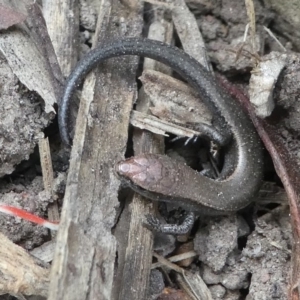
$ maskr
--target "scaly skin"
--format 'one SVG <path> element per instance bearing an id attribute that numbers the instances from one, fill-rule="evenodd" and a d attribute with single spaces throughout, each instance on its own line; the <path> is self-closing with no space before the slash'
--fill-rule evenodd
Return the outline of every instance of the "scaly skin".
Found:
<path id="1" fill-rule="evenodd" d="M 178 73 L 198 92 L 202 100 L 214 114 L 214 123 L 221 134 L 225 136 L 231 133 L 232 141 L 227 145 L 224 166 L 219 179 L 213 180 L 203 177 L 184 165 L 170 159 L 165 156 L 142 155 L 134 158 L 130 163 L 145 164 L 156 164 L 157 168 L 164 173 L 167 178 L 158 178 L 157 182 L 151 183 L 151 189 L 145 177 L 137 183 L 133 181 L 132 177 L 128 177 L 124 171 L 124 164 L 129 164 L 122 162 L 116 165 L 117 171 L 134 188 L 139 192 L 152 199 L 162 201 L 174 201 L 184 207 L 195 210 L 201 210 L 205 213 L 214 214 L 222 214 L 238 210 L 246 206 L 250 203 L 253 196 L 258 190 L 262 179 L 262 151 L 259 139 L 251 122 L 238 103 L 233 100 L 229 95 L 218 87 L 213 77 L 193 58 L 179 49 L 157 41 L 139 38 L 125 38 L 111 42 L 89 52 L 78 64 L 68 79 L 62 100 L 60 104 L 58 117 L 61 136 L 65 144 L 71 144 L 67 126 L 68 116 L 68 110 L 72 96 L 76 88 L 90 70 L 106 59 L 126 55 L 137 55 L 143 57 L 148 57 L 159 61 L 169 66 Z M 164 182 L 180 183 L 181 190 L 174 185 L 163 185 Z"/>

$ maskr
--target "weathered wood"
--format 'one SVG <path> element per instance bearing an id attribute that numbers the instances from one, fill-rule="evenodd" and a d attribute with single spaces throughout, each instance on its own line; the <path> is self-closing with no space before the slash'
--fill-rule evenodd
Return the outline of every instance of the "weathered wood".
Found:
<path id="1" fill-rule="evenodd" d="M 131 116 L 130 123 L 134 126 L 141 129 L 150 131 L 155 134 L 163 135 L 164 136 L 168 136 L 168 132 L 178 136 L 185 137 L 189 137 L 191 138 L 196 136 L 200 136 L 201 134 L 200 132 L 177 125 L 170 122 L 164 121 L 163 120 L 145 113 L 142 113 L 138 111 L 132 111 Z"/>
<path id="2" fill-rule="evenodd" d="M 43 178 L 44 187 L 45 191 L 51 195 L 52 199 L 53 202 L 48 207 L 48 220 L 53 221 L 59 222 L 59 211 L 57 202 L 55 198 L 54 197 L 53 188 L 53 184 L 54 178 L 52 162 L 51 157 L 50 147 L 48 138 L 44 138 L 46 139 L 40 139 L 38 145 L 39 146 L 40 160 Z M 53 231 L 51 232 L 52 238 L 55 238 L 57 232 Z"/>
<path id="3" fill-rule="evenodd" d="M 32 36 L 37 48 L 43 57 L 46 58 L 45 61 L 48 66 L 48 69 L 51 70 L 54 91 L 57 98 L 59 98 L 64 84 L 64 78 L 54 49 L 53 44 L 50 37 L 44 16 L 40 7 L 37 3 L 31 3 L 29 0 L 29 4 L 26 7 L 28 14 L 28 16 L 26 20 L 26 24 L 30 31 L 30 35 Z"/>
<path id="4" fill-rule="evenodd" d="M 43 19 L 39 23 L 39 31 L 35 31 L 35 24 L 39 22 L 32 19 L 38 17 L 42 19 L 42 16 L 36 3 L 26 7 L 25 3 L 15 0 L 1 0 L 0 4 L 10 7 L 15 8 L 27 14 L 26 22 L 14 26 L 6 30 L 1 32 L 0 39 L 0 49 L 8 62 L 11 69 L 21 82 L 31 91 L 36 91 L 42 97 L 45 102 L 45 113 L 54 112 L 53 106 L 57 101 L 60 90 L 60 85 L 59 80 L 62 78 L 58 68 L 52 68 L 57 62 L 54 55 L 52 55 L 50 50 L 52 47 L 50 40 L 47 34 L 46 26 L 43 26 Z M 45 50 L 47 47 L 48 51 Z"/>
<path id="5" fill-rule="evenodd" d="M 48 291 L 49 277 L 49 270 L 38 265 L 33 257 L 28 254 L 25 250 L 11 241 L 4 235 L 0 232 L 0 241 L 1 239 L 0 248 L 0 295 L 6 293 L 13 294 L 36 295 L 46 296 Z"/>
<path id="6" fill-rule="evenodd" d="M 116 251 L 116 242 L 111 230 L 115 223 L 116 209 L 119 205 L 118 199 L 119 181 L 115 176 L 113 170 L 114 163 L 123 157 L 126 148 L 129 117 L 132 105 L 136 95 L 136 81 L 135 77 L 138 59 L 134 57 L 122 57 L 103 63 L 97 72 L 97 78 L 93 89 L 95 77 L 91 74 L 85 84 L 76 129 L 75 139 L 73 143 L 68 179 L 61 220 L 61 227 L 58 233 L 56 250 L 51 275 L 51 285 L 49 291 L 49 299 L 57 300 L 62 299 L 111 299 Z M 111 1 L 102 1 L 98 21 L 96 36 L 99 44 L 106 38 L 116 38 L 125 34 L 122 28 L 126 28 L 126 36 L 140 36 L 142 27 L 142 9 L 131 10 L 116 0 Z M 116 26 L 117 22 L 123 26 Z"/>
<path id="7" fill-rule="evenodd" d="M 150 108 L 152 114 L 164 120 L 181 124 L 192 123 L 198 123 L 202 122 L 211 125 L 212 119 L 212 114 L 203 103 L 195 90 L 185 83 L 170 76 L 151 70 L 145 70 L 139 79 L 142 81 L 144 90 L 150 98 L 153 107 Z M 177 136 L 181 134 L 173 133 Z"/>
<path id="8" fill-rule="evenodd" d="M 68 76 L 78 60 L 79 50 L 78 46 L 79 44 L 79 0 L 43 0 L 43 11 L 49 34 L 51 38 L 60 67 L 64 76 Z"/>
<path id="9" fill-rule="evenodd" d="M 149 230 L 142 226 L 144 217 L 148 213 L 154 214 L 153 203 L 136 194 L 135 195 L 130 206 L 131 216 L 129 230 L 128 242 L 125 255 L 121 289 L 119 296 L 119 300 L 126 299 L 138 300 L 148 298 L 148 292 L 149 278 L 151 269 L 152 255 L 153 239 L 152 234 Z M 163 137 L 155 136 L 148 132 L 135 128 L 133 137 L 135 154 L 144 153 L 164 153 L 164 142 Z M 156 39 L 170 43 L 166 37 L 171 37 L 168 31 L 171 27 L 161 19 L 152 24 L 149 29 L 149 38 Z M 143 112 L 148 112 L 150 104 L 149 98 L 142 90 L 139 94 L 139 99 L 136 110 Z M 144 68 L 155 69 L 160 65 L 152 60 L 145 59 Z"/>
<path id="10" fill-rule="evenodd" d="M 183 48 L 186 52 L 192 56 L 197 60 L 208 70 L 212 71 L 212 68 L 209 62 L 208 57 L 206 51 L 206 47 L 202 35 L 200 31 L 195 17 L 189 9 L 186 4 L 185 0 L 175 0 L 172 9 L 172 19 L 178 35 L 181 41 Z"/>

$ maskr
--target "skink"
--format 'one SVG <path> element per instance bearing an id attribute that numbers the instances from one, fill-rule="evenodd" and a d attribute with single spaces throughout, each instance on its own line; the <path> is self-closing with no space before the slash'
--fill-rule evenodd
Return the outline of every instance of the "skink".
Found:
<path id="1" fill-rule="evenodd" d="M 117 163 L 115 167 L 117 172 L 133 189 L 151 199 L 162 201 L 172 201 L 189 210 L 194 210 L 209 214 L 224 214 L 236 211 L 248 205 L 255 194 L 258 190 L 262 180 L 262 150 L 260 142 L 252 123 L 239 105 L 217 85 L 213 77 L 193 58 L 179 49 L 154 40 L 138 38 L 124 38 L 106 44 L 89 52 L 78 64 L 67 80 L 62 100 L 60 104 L 58 118 L 61 136 L 64 143 L 71 144 L 68 129 L 68 110 L 74 91 L 86 75 L 90 71 L 101 62 L 109 58 L 127 55 L 135 55 L 151 58 L 166 64 L 183 77 L 189 84 L 195 88 L 202 100 L 214 114 L 214 124 L 220 133 L 224 135 L 232 134 L 232 139 L 225 148 L 224 165 L 218 180 L 213 180 L 200 175 L 182 163 L 176 162 L 165 156 L 145 154 Z"/>

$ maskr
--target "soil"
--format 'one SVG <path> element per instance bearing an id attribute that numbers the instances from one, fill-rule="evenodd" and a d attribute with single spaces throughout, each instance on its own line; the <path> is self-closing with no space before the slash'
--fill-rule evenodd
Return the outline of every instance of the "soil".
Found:
<path id="1" fill-rule="evenodd" d="M 200 273 L 210 290 L 213 299 L 234 300 L 242 299 L 251 300 L 287 299 L 287 293 L 291 263 L 292 234 L 288 209 L 282 186 L 266 152 L 266 179 L 276 185 L 276 190 L 268 192 L 268 204 L 260 202 L 264 197 L 259 198 L 251 209 L 236 216 L 213 218 L 204 218 L 199 221 L 192 233 L 193 243 L 197 256 L 187 268 Z M 0 192 L 1 202 L 23 208 L 33 213 L 47 218 L 47 208 L 54 200 L 45 192 L 36 148 L 39 138 L 45 134 L 50 136 L 55 176 L 67 169 L 68 154 L 60 149 L 57 126 L 49 126 L 52 116 L 44 112 L 42 99 L 36 94 L 26 89 L 11 70 L 4 56 L 0 54 L 0 159 Z M 300 76 L 300 37 L 293 35 L 297 20 L 289 19 L 270 1 L 258 1 L 254 1 L 256 20 L 256 53 L 261 58 L 273 51 L 283 51 L 277 42 L 263 28 L 268 27 L 287 50 L 287 63 L 276 84 L 274 92 L 275 109 L 269 119 L 275 125 L 290 153 L 300 160 L 299 144 L 300 120 L 299 114 Z M 257 62 L 257 56 L 251 54 L 251 47 L 246 42 L 237 60 L 237 54 L 241 48 L 246 24 L 248 20 L 244 2 L 240 0 L 188 0 L 188 5 L 196 17 L 199 28 L 202 32 L 210 59 L 216 71 L 224 75 L 246 92 L 251 72 Z M 29 251 L 52 239 L 48 230 L 17 218 L 0 214 L 0 230 L 13 241 Z M 96 1 L 86 1 L 80 0 L 81 54 L 88 53 L 94 32 L 97 16 Z M 166 299 L 161 294 L 167 281 L 160 270 L 154 270 L 151 276 L 150 293 L 153 299 Z M 164 255 L 174 252 L 183 243 L 174 238 L 166 238 L 156 237 L 155 250 Z M 56 184 L 63 187 L 56 193 L 60 204 L 65 177 Z M 146 10 L 147 18 L 151 18 L 151 10 Z M 0 299 L 13 299 L 3 295 Z M 291 9 L 286 5 L 286 11 Z"/>

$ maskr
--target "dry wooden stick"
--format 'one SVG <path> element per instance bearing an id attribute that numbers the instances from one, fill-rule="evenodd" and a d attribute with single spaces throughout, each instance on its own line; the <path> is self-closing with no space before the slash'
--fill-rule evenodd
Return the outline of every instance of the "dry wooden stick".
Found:
<path id="1" fill-rule="evenodd" d="M 125 255 L 125 260 L 121 288 L 121 292 L 118 299 L 129 299 L 136 300 L 148 298 L 148 287 L 152 258 L 152 245 L 153 241 L 152 233 L 142 226 L 143 220 L 145 214 L 154 213 L 153 204 L 139 195 L 135 194 L 130 205 L 131 215 L 128 238 L 128 243 Z M 147 152 L 158 153 L 163 153 L 163 141 L 162 137 L 153 136 L 152 134 L 136 128 L 133 135 L 134 145 L 135 154 Z M 171 33 L 172 27 L 161 18 L 156 18 L 154 22 L 150 25 L 149 32 L 149 38 L 156 39 L 170 43 Z M 136 109 L 140 112 L 148 112 L 149 106 L 149 99 L 146 94 L 141 91 L 139 94 L 139 98 Z M 160 67 L 159 63 L 149 59 L 145 59 L 144 68 L 155 69 Z"/>
<path id="2" fill-rule="evenodd" d="M 48 138 L 44 138 L 46 139 L 40 139 L 39 142 L 39 148 L 41 165 L 43 177 L 44 188 L 52 197 L 53 202 L 48 208 L 48 217 L 49 221 L 56 221 L 58 222 L 60 220 L 58 207 L 56 199 L 54 199 L 53 186 L 53 181 L 54 179 L 52 163 L 50 151 L 49 141 Z M 52 232 L 52 235 L 54 235 L 54 232 Z"/>
<path id="3" fill-rule="evenodd" d="M 48 31 L 52 41 L 59 64 L 64 76 L 68 76 L 78 60 L 79 48 L 78 50 L 79 36 L 79 0 L 60 0 L 56 1 L 48 0 L 43 0 L 43 11 L 47 25 Z"/>
<path id="4" fill-rule="evenodd" d="M 49 269 L 39 266 L 36 262 L 33 257 L 28 254 L 25 250 L 12 242 L 4 235 L 0 232 L 0 241 L 1 239 L 0 248 L 0 294 L 7 294 L 40 295 L 46 297 L 48 292 L 49 278 Z"/>
<path id="5" fill-rule="evenodd" d="M 208 59 L 206 51 L 206 47 L 200 31 L 195 17 L 189 9 L 186 4 L 184 0 L 174 0 L 174 6 L 172 9 L 172 18 L 177 32 L 182 44 L 184 50 L 189 54 L 199 61 L 206 69 L 212 71 L 212 68 Z"/>
<path id="6" fill-rule="evenodd" d="M 197 123 L 202 122 L 211 125 L 212 117 L 211 113 L 201 101 L 196 91 L 185 83 L 172 77 L 153 70 L 145 70 L 139 79 L 142 81 L 144 90 L 152 104 L 150 108 L 152 114 L 166 121 L 182 124 L 191 123 Z"/>
<path id="7" fill-rule="evenodd" d="M 136 93 L 134 87 L 136 83 L 135 75 L 138 59 L 134 57 L 127 57 L 119 59 L 112 59 L 102 64 L 96 76 L 90 75 L 84 87 L 80 109 L 78 116 L 72 151 L 66 191 L 51 276 L 49 299 L 79 299 L 112 299 L 112 290 L 116 257 L 116 241 L 112 233 L 112 228 L 115 224 L 116 209 L 119 205 L 118 199 L 119 181 L 115 176 L 113 170 L 114 163 L 124 157 L 127 140 L 129 116 Z M 132 11 L 115 0 L 102 1 L 99 11 L 95 45 L 109 38 L 117 38 L 124 35 L 123 27 L 126 27 L 126 35 L 140 36 L 142 28 L 142 9 L 137 9 L 138 5 Z M 116 22 L 122 23 L 122 26 L 115 26 Z"/>
<path id="8" fill-rule="evenodd" d="M 166 121 L 161 120 L 155 117 L 148 114 L 142 113 L 137 111 L 133 111 L 131 115 L 130 123 L 134 126 L 141 129 L 147 130 L 153 133 L 165 136 L 168 136 L 167 132 L 178 136 L 185 137 L 190 137 L 190 138 L 201 135 L 201 133 L 197 131 L 180 126 Z"/>

